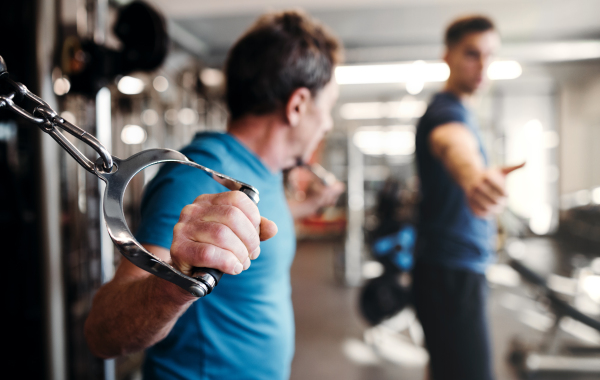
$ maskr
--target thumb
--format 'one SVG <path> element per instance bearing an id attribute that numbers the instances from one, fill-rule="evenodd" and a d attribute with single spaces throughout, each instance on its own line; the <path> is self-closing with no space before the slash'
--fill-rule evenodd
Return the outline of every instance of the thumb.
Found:
<path id="1" fill-rule="evenodd" d="M 278 228 L 276 224 L 272 221 L 267 219 L 268 218 L 261 217 L 260 232 L 260 240 L 263 241 L 267 240 L 271 238 L 277 234 L 278 230 Z"/>
<path id="2" fill-rule="evenodd" d="M 511 166 L 502 167 L 501 170 L 501 171 L 503 175 L 507 175 L 512 172 L 525 166 L 526 162 L 523 162 L 522 164 Z"/>

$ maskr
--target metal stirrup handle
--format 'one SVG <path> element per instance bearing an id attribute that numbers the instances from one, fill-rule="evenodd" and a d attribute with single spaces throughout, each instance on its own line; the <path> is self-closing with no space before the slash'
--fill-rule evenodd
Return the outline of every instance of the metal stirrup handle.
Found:
<path id="1" fill-rule="evenodd" d="M 83 167 L 100 178 L 107 184 L 103 200 L 105 220 L 110 237 L 124 256 L 134 264 L 144 270 L 179 286 L 197 297 L 202 297 L 210 293 L 220 280 L 222 273 L 216 269 L 206 268 L 195 268 L 191 276 L 187 276 L 150 253 L 134 237 L 127 225 L 123 209 L 123 197 L 127 185 L 138 172 L 151 165 L 170 162 L 191 166 L 207 172 L 215 180 L 230 190 L 242 191 L 257 205 L 259 201 L 259 194 L 256 188 L 193 162 L 180 152 L 167 149 L 152 149 L 140 152 L 124 160 L 111 156 L 107 149 L 92 135 L 63 119 L 43 100 L 28 90 L 26 86 L 10 79 L 5 62 L 0 55 L 0 80 L 13 88 L 8 94 L 0 94 L 0 109 L 5 108 L 37 125 L 54 139 Z M 93 148 L 100 156 L 94 163 L 73 145 L 56 127 L 59 127 Z M 16 104 L 13 100 L 27 98 L 35 104 L 34 110 L 30 113 Z"/>
<path id="2" fill-rule="evenodd" d="M 123 209 L 123 196 L 126 188 L 131 179 L 140 171 L 149 166 L 162 163 L 178 163 L 193 167 L 204 171 L 211 175 L 213 179 L 220 183 L 230 190 L 242 191 L 258 205 L 259 199 L 258 189 L 193 162 L 180 152 L 167 149 L 150 149 L 134 155 L 125 160 L 113 156 L 114 168 L 109 172 L 103 172 L 102 159 L 98 159 L 96 166 L 96 174 L 107 184 L 104 196 L 104 215 L 109 235 L 123 256 L 140 268 L 159 277 L 175 284 L 186 290 L 196 297 L 202 297 L 210 293 L 217 284 L 222 274 L 219 270 L 204 268 L 196 268 L 191 276 L 187 276 L 149 252 L 134 237 L 127 225 Z"/>

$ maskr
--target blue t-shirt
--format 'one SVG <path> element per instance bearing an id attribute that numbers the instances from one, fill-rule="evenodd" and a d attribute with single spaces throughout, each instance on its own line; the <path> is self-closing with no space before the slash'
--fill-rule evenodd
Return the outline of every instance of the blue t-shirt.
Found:
<path id="1" fill-rule="evenodd" d="M 281 173 L 271 173 L 258 158 L 231 135 L 219 133 L 199 133 L 181 152 L 196 162 L 256 187 L 260 193 L 259 208 L 261 215 L 275 222 L 279 232 L 274 238 L 261 243 L 261 253 L 248 270 L 236 276 L 225 275 L 211 294 L 197 301 L 179 318 L 171 332 L 166 338 L 147 350 L 143 371 L 145 380 L 194 379 L 261 379 L 268 380 L 288 379 L 294 348 L 294 325 L 291 298 L 290 269 L 295 252 L 295 235 L 293 221 L 285 198 Z M 173 230 L 183 207 L 202 194 L 228 191 L 202 171 L 179 164 L 166 164 L 146 188 L 142 204 L 142 224 L 136 236 L 139 242 L 171 248 Z"/>
<path id="2" fill-rule="evenodd" d="M 496 232 L 495 221 L 474 216 L 468 205 L 464 191 L 455 181 L 439 159 L 435 158 L 431 153 L 428 141 L 430 132 L 438 126 L 453 122 L 463 123 L 477 138 L 484 159 L 487 166 L 487 157 L 483 148 L 478 128 L 471 114 L 456 96 L 448 92 L 443 92 L 435 95 L 417 126 L 416 139 L 416 155 L 421 186 L 420 218 L 418 227 L 417 260 L 483 273 L 488 265 L 494 258 L 493 240 Z"/>

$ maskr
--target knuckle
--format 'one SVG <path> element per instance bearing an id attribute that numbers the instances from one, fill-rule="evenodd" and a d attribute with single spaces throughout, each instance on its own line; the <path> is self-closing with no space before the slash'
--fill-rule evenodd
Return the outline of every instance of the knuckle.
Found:
<path id="1" fill-rule="evenodd" d="M 181 222 L 186 221 L 190 219 L 194 213 L 195 206 L 193 204 L 189 204 L 190 205 L 185 205 L 180 214 L 180 218 L 179 221 Z"/>
<path id="2" fill-rule="evenodd" d="M 223 210 L 223 214 L 229 223 L 234 223 L 244 215 L 239 215 L 241 214 L 241 210 L 233 206 L 226 206 Z"/>
<path id="3" fill-rule="evenodd" d="M 219 242 L 226 242 L 230 235 L 229 234 L 230 229 L 226 226 L 221 224 L 216 224 L 213 229 L 213 235 L 215 239 Z"/>
<path id="4" fill-rule="evenodd" d="M 189 261 L 190 247 L 187 242 L 174 242 L 171 247 L 170 251 L 171 259 L 176 262 L 180 263 Z"/>
<path id="5" fill-rule="evenodd" d="M 174 237 L 176 237 L 182 235 L 184 235 L 183 234 L 185 227 L 184 223 L 181 221 L 175 225 L 173 229 L 173 233 Z M 174 239 L 173 243 L 177 242 L 176 241 L 176 239 Z"/>
<path id="6" fill-rule="evenodd" d="M 240 191 L 232 191 L 228 193 L 231 195 L 232 199 L 236 201 L 241 203 L 248 199 L 246 195 Z"/>
<path id="7" fill-rule="evenodd" d="M 203 203 L 210 201 L 210 200 L 213 195 L 211 194 L 202 194 L 195 198 L 194 203 L 194 204 Z"/>
<path id="8" fill-rule="evenodd" d="M 170 249 L 171 258 L 174 260 L 180 256 L 183 249 L 183 245 L 181 241 L 174 239 Z"/>
<path id="9" fill-rule="evenodd" d="M 203 265 L 206 265 L 215 259 L 215 251 L 214 246 L 206 244 L 202 245 L 196 249 L 195 255 L 196 260 Z"/>
<path id="10" fill-rule="evenodd" d="M 225 192 L 218 194 L 218 198 L 223 200 L 223 202 L 234 205 L 239 202 L 239 198 L 237 197 L 242 193 L 238 191 L 227 191 Z"/>

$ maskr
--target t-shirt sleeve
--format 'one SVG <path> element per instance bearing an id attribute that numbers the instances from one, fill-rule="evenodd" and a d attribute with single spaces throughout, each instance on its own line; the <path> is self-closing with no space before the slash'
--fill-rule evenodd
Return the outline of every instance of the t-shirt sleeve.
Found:
<path id="1" fill-rule="evenodd" d="M 428 125 L 430 126 L 430 130 L 433 130 L 435 127 L 454 122 L 462 123 L 467 124 L 467 115 L 463 107 L 457 106 L 452 106 L 450 105 L 437 108 L 432 111 L 429 116 Z"/>
<path id="2" fill-rule="evenodd" d="M 136 238 L 140 243 L 156 245 L 169 249 L 172 243 L 174 226 L 178 222 L 182 209 L 187 205 L 192 203 L 199 195 L 223 192 L 228 190 L 215 181 L 205 172 L 199 169 L 180 164 L 165 164 L 154 178 L 147 186 L 144 192 L 141 207 L 141 222 L 136 234 Z M 191 159 L 213 169 L 220 170 L 214 156 L 196 153 L 185 152 Z"/>

